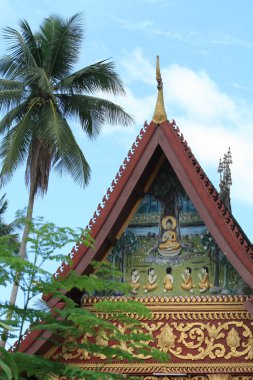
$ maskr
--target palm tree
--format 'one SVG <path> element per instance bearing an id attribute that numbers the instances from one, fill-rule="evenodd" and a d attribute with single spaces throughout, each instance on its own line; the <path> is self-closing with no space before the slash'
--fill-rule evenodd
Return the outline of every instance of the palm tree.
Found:
<path id="1" fill-rule="evenodd" d="M 18 166 L 26 162 L 25 180 L 29 190 L 29 198 L 26 217 L 26 222 L 21 242 L 20 256 L 25 257 L 27 239 L 32 218 L 35 196 L 39 193 L 43 195 L 47 192 L 50 172 L 53 167 L 59 174 L 69 173 L 75 181 L 84 186 L 88 183 L 90 172 L 89 166 L 79 146 L 74 137 L 69 124 L 70 119 L 78 119 L 83 130 L 92 138 L 97 136 L 102 125 L 106 122 L 117 124 L 130 125 L 134 120 L 120 106 L 94 95 L 100 92 L 116 94 L 124 94 L 124 88 L 112 62 L 107 60 L 98 62 L 74 72 L 72 70 L 77 61 L 83 37 L 81 15 L 77 14 L 66 20 L 57 16 L 53 16 L 44 20 L 41 25 L 38 32 L 33 33 L 27 21 L 20 21 L 20 31 L 8 27 L 3 30 L 8 43 L 8 54 L 0 60 L 0 72 L 3 77 L 0 81 L 0 105 L 5 114 L 0 123 L 0 132 L 3 136 L 0 152 L 3 164 L 0 176 L 2 185 L 9 181 Z M 15 304 L 18 290 L 18 283 L 12 288 L 11 304 Z"/>
<path id="2" fill-rule="evenodd" d="M 3 194 L 0 199 L 0 237 L 1 243 L 2 241 L 5 246 L 6 243 L 10 245 L 12 250 L 17 254 L 18 254 L 19 248 L 18 235 L 15 231 L 20 228 L 20 224 L 18 219 L 17 219 L 12 222 L 8 224 L 5 223 L 5 213 L 7 210 L 8 206 L 8 202 L 6 198 L 6 194 Z"/>

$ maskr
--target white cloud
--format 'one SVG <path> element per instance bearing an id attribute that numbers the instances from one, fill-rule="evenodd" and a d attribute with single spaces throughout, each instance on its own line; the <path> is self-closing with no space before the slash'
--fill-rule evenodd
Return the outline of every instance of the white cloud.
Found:
<path id="1" fill-rule="evenodd" d="M 113 18 L 113 20 L 120 24 L 124 29 L 131 30 L 138 30 L 143 32 L 150 36 L 150 35 L 157 36 L 162 36 L 170 40 L 178 43 L 187 44 L 193 46 L 220 45 L 218 46 L 236 46 L 244 48 L 252 48 L 252 42 L 248 40 L 239 38 L 236 36 L 225 34 L 215 32 L 217 31 L 212 31 L 204 32 L 194 28 L 186 29 L 182 28 L 178 29 L 167 28 L 162 28 L 156 25 L 153 21 L 149 20 L 140 20 L 136 22 L 132 22 L 128 20 L 119 18 Z"/>
<path id="2" fill-rule="evenodd" d="M 147 84 L 153 85 L 154 81 L 154 65 L 153 65 L 144 58 L 142 52 L 140 48 L 135 48 L 137 49 L 133 50 L 131 54 L 126 55 L 122 62 L 123 67 L 126 69 L 127 73 L 127 77 L 128 81 L 140 81 Z"/>
<path id="3" fill-rule="evenodd" d="M 236 119 L 236 106 L 232 99 L 229 98 L 226 94 L 221 92 L 216 85 L 208 76 L 204 71 L 196 72 L 188 68 L 177 65 L 172 65 L 163 71 L 165 93 L 169 103 L 178 107 L 179 107 L 190 116 L 196 118 L 211 120 L 219 118 L 227 118 L 233 121 Z"/>

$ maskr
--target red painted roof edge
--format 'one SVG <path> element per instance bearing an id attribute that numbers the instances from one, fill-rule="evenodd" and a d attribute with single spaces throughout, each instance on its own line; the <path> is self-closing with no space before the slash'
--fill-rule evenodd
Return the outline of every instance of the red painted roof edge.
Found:
<path id="1" fill-rule="evenodd" d="M 36 349 L 38 349 L 42 347 L 45 343 L 45 341 L 51 337 L 52 333 L 48 331 L 44 330 L 31 330 L 27 329 L 22 336 L 18 350 L 20 352 L 25 352 L 29 354 L 34 354 L 34 347 L 30 353 L 30 348 L 36 341 Z M 62 302 L 58 302 L 51 311 L 51 313 L 54 313 L 54 309 L 58 309 L 62 310 L 65 306 L 66 305 Z M 18 342 L 15 342 L 9 351 L 13 352 L 16 350 Z"/>

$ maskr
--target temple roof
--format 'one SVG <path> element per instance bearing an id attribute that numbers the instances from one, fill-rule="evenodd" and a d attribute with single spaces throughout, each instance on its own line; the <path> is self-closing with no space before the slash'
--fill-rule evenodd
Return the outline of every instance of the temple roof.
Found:
<path id="1" fill-rule="evenodd" d="M 165 157 L 169 161 L 187 193 L 217 244 L 248 285 L 253 288 L 253 249 L 250 241 L 236 220 L 222 201 L 221 197 L 197 160 L 174 120 L 171 122 L 167 120 L 163 96 L 163 87 L 159 64 L 159 57 L 157 57 L 156 66 L 156 77 L 158 84 L 158 92 L 157 101 L 152 122 L 149 124 L 145 123 L 128 153 L 124 161 L 89 223 L 87 227 L 91 235 L 95 240 L 95 249 L 89 248 L 82 245 L 74 247 L 70 255 L 73 261 L 72 268 L 64 261 L 57 271 L 55 276 L 67 276 L 71 268 L 82 274 L 91 272 L 89 264 L 91 260 L 101 260 L 109 249 L 116 243 L 137 201 L 144 196 L 151 171 L 156 169 L 157 163 Z"/>
<path id="2" fill-rule="evenodd" d="M 116 243 L 127 226 L 130 219 L 147 190 L 164 160 L 168 160 L 185 190 L 198 212 L 203 221 L 221 250 L 248 285 L 253 289 L 253 249 L 250 241 L 236 220 L 222 201 L 219 194 L 194 155 L 175 121 L 168 122 L 164 106 L 161 76 L 159 66 L 159 60 L 157 59 L 158 96 L 153 119 L 150 124 L 144 124 L 115 177 L 93 215 L 87 227 L 91 236 L 95 239 L 95 249 L 83 245 L 75 246 L 70 254 L 72 261 L 72 267 L 64 261 L 54 276 L 66 277 L 71 270 L 75 270 L 79 275 L 92 273 L 92 268 L 90 264 L 92 260 L 102 260 Z M 25 350 L 35 352 L 37 345 L 43 345 L 37 342 L 35 348 L 28 349 L 28 343 L 25 339 L 21 346 Z M 57 301 L 53 299 L 49 295 L 45 297 L 50 307 L 54 307 Z M 31 332 L 35 339 L 38 332 Z M 248 303 L 252 306 L 252 301 L 249 297 Z"/>

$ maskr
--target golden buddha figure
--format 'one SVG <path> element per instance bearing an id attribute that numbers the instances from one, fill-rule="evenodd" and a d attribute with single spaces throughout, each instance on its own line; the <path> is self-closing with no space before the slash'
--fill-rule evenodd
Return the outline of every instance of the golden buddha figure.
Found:
<path id="1" fill-rule="evenodd" d="M 181 250 L 181 246 L 179 242 L 177 241 L 177 237 L 175 232 L 176 224 L 176 219 L 172 216 L 167 216 L 162 219 L 162 226 L 164 231 L 162 237 L 161 242 L 159 245 L 158 250 L 161 255 L 166 256 L 171 256 L 179 254 Z"/>

